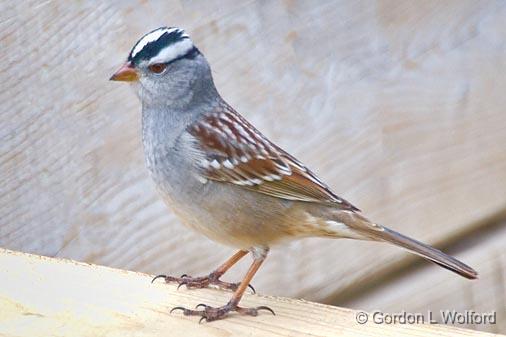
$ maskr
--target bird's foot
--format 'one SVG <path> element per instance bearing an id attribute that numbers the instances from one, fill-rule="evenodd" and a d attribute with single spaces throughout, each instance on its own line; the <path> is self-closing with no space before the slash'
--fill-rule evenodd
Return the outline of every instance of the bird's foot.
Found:
<path id="1" fill-rule="evenodd" d="M 242 315 L 257 316 L 259 311 L 263 310 L 268 311 L 275 315 L 274 311 L 270 308 L 266 306 L 262 306 L 250 308 L 246 308 L 240 307 L 236 304 L 231 301 L 225 305 L 220 307 L 212 307 L 205 304 L 197 304 L 196 309 L 200 308 L 201 306 L 202 310 L 195 310 L 187 309 L 183 307 L 175 307 L 171 309 L 170 313 L 177 310 L 182 310 L 185 316 L 200 316 L 199 324 L 203 321 L 207 322 L 216 320 L 224 318 L 228 313 L 234 311 Z"/>
<path id="2" fill-rule="evenodd" d="M 184 274 L 180 277 L 175 277 L 164 275 L 159 275 L 153 278 L 152 283 L 159 278 L 163 278 L 166 283 L 174 282 L 178 282 L 178 289 L 184 285 L 189 289 L 207 288 L 211 285 L 217 286 L 218 288 L 223 289 L 234 291 L 239 287 L 240 283 L 233 283 L 225 282 L 220 280 L 218 275 L 212 273 L 207 276 L 199 277 L 192 277 L 188 275 Z M 251 290 L 253 294 L 256 293 L 254 288 L 249 283 L 248 286 Z"/>

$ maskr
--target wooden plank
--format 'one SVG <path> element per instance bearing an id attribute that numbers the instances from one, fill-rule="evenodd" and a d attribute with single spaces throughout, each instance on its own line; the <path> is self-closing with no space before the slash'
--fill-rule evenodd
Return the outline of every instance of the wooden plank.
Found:
<path id="1" fill-rule="evenodd" d="M 461 256 L 476 267 L 480 275 L 478 280 L 471 282 L 467 282 L 456 277 L 450 278 L 443 272 L 438 272 L 428 266 L 398 277 L 394 277 L 386 284 L 380 284 L 376 287 L 364 292 L 351 300 L 338 303 L 344 306 L 367 311 L 381 310 L 385 312 L 399 312 L 403 310 L 410 312 L 419 312 L 427 315 L 428 311 L 435 313 L 434 317 L 440 318 L 440 310 L 454 310 L 458 312 L 473 311 L 479 313 L 496 312 L 496 324 L 477 324 L 459 325 L 459 327 L 466 327 L 478 330 L 499 333 L 506 333 L 506 252 L 505 248 L 506 236 L 506 222 L 495 230 L 482 235 L 476 235 L 473 241 L 474 245 Z"/>
<path id="2" fill-rule="evenodd" d="M 245 335 L 254 336 L 420 336 L 435 334 L 439 336 L 485 336 L 486 334 L 438 325 L 393 325 L 359 324 L 355 322 L 355 311 L 305 301 L 255 295 L 247 295 L 244 300 L 245 306 L 268 305 L 276 311 L 277 315 L 263 314 L 256 317 L 243 317 L 234 315 L 225 320 L 202 324 L 194 317 L 188 318 L 178 314 L 168 314 L 170 308 L 177 305 L 193 306 L 201 302 L 216 304 L 224 303 L 231 294 L 217 290 L 176 290 L 175 285 L 149 284 L 152 276 L 66 260 L 54 259 L 4 250 L 0 250 L 0 335 L 12 337 L 35 336 L 168 336 L 241 336 Z"/>
<path id="3" fill-rule="evenodd" d="M 201 3 L 138 1 L 104 2 L 22 2 L 10 0 L 0 2 L 0 70 L 2 110 L 0 116 L 0 245 L 8 248 L 64 257 L 152 273 L 204 274 L 232 253 L 181 227 L 159 199 L 144 167 L 139 136 L 139 104 L 129 88 L 106 81 L 139 36 L 155 26 L 163 24 L 185 26 L 211 62 L 218 87 L 226 99 L 270 137 L 316 170 L 338 194 L 354 202 L 375 220 L 426 242 L 442 243 L 482 218 L 503 209 L 506 202 L 506 131 L 504 115 L 506 77 L 496 75 L 506 72 L 504 33 L 506 9 L 503 1 L 352 1 L 305 2 L 291 1 L 209 1 Z M 255 282 L 258 289 L 269 293 L 321 300 L 375 275 L 406 256 L 402 251 L 370 243 L 309 239 L 274 250 Z M 243 269 L 230 275 L 236 279 Z"/>

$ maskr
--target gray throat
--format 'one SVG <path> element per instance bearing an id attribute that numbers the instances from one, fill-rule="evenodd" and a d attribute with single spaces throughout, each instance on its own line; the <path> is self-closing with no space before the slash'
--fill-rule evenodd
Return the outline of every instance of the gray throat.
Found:
<path id="1" fill-rule="evenodd" d="M 156 149 L 156 150 L 161 151 L 170 149 L 175 143 L 177 139 L 183 132 L 186 128 L 195 118 L 194 114 L 190 113 L 187 111 L 179 111 L 168 108 L 162 109 L 152 109 L 147 107 L 143 107 L 142 114 L 142 136 L 144 148 L 146 152 Z"/>
<path id="2" fill-rule="evenodd" d="M 189 137 L 184 137 L 187 127 L 200 117 L 204 113 L 208 112 L 216 108 L 221 102 L 221 98 L 217 95 L 209 95 L 207 100 L 202 100 L 203 96 L 200 96 L 198 103 L 194 100 L 184 108 L 179 107 L 167 106 L 163 108 L 152 108 L 147 106 L 143 106 L 142 118 L 142 136 L 144 151 L 146 165 L 157 185 L 166 189 L 173 190 L 183 177 L 181 173 L 188 174 L 192 174 L 195 163 L 188 156 L 194 153 L 193 148 L 194 144 L 189 141 Z M 196 181 L 194 177 L 184 177 L 187 178 Z"/>

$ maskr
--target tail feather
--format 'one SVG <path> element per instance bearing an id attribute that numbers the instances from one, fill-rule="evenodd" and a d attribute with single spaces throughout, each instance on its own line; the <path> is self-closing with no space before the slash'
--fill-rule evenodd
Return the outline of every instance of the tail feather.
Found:
<path id="1" fill-rule="evenodd" d="M 458 260 L 428 245 L 401 234 L 386 227 L 375 224 L 359 214 L 354 212 L 340 212 L 335 216 L 343 223 L 347 224 L 351 229 L 372 240 L 388 242 L 394 244 L 435 263 L 442 267 L 447 269 L 469 279 L 476 279 L 479 275 L 474 269 Z"/>
<path id="2" fill-rule="evenodd" d="M 474 269 L 453 257 L 446 254 L 437 249 L 416 240 L 410 238 L 383 226 L 383 230 L 379 236 L 381 240 L 389 242 L 399 246 L 407 250 L 431 261 L 449 270 L 469 279 L 476 279 L 478 275 Z"/>

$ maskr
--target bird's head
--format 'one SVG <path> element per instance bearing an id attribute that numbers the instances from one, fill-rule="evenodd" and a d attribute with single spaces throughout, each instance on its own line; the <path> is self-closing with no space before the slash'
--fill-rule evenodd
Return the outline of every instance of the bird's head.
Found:
<path id="1" fill-rule="evenodd" d="M 161 104 L 183 103 L 189 100 L 207 85 L 213 86 L 209 65 L 203 56 L 183 29 L 172 27 L 161 27 L 146 34 L 134 45 L 128 56 L 127 60 L 112 76 L 109 80 L 130 82 L 134 84 L 143 103 L 152 104 Z"/>

